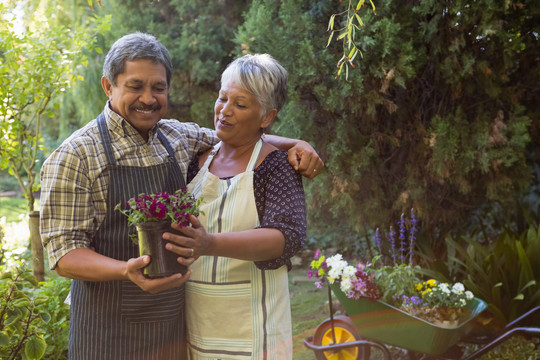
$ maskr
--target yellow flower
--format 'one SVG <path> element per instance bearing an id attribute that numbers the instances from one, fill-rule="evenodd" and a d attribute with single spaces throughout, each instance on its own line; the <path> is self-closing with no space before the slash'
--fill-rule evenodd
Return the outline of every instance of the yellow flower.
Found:
<path id="1" fill-rule="evenodd" d="M 431 279 L 427 281 L 426 284 L 431 287 L 433 287 L 437 285 L 437 281 L 435 279 Z"/>
<path id="2" fill-rule="evenodd" d="M 416 290 L 418 291 L 422 290 L 423 286 L 421 283 L 417 283 L 419 284 L 416 284 Z"/>
<path id="3" fill-rule="evenodd" d="M 424 290 L 422 293 L 422 297 L 423 297 L 428 293 L 432 291 L 432 290 L 428 288 L 429 289 Z"/>

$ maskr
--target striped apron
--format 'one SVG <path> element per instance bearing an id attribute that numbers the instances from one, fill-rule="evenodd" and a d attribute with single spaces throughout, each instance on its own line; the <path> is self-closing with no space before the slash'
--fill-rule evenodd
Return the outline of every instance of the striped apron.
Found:
<path id="1" fill-rule="evenodd" d="M 69 350 L 69 359 L 108 360 L 157 359 L 185 359 L 184 318 L 184 286 L 157 294 L 146 293 L 130 281 L 116 281 L 96 282 L 73 280 L 72 285 L 71 312 Z M 108 164 L 109 182 L 106 216 L 94 239 L 95 251 L 106 256 L 123 261 L 140 256 L 138 248 L 130 239 L 127 217 L 114 209 L 115 205 L 143 192 L 147 193 L 165 191 L 172 192 L 186 184 L 172 149 L 162 133 L 158 130 L 158 136 L 169 153 L 169 160 L 162 164 L 146 167 L 137 167 L 116 165 L 104 117 L 102 113 L 98 118 L 98 125 Z"/>
<path id="2" fill-rule="evenodd" d="M 253 262 L 214 256 L 202 256 L 191 266 L 192 274 L 186 286 L 186 316 L 190 359 L 290 359 L 292 355 L 292 336 L 287 271 L 286 266 L 273 270 L 259 270 Z M 209 233 L 231 232 L 254 229 L 259 223 L 253 188 L 253 174 L 262 146 L 262 139 L 255 147 L 245 172 L 223 181 L 209 172 L 208 168 L 221 143 L 217 144 L 200 171 L 187 188 L 198 198 L 202 197 L 202 210 L 205 214 L 198 218 Z"/>

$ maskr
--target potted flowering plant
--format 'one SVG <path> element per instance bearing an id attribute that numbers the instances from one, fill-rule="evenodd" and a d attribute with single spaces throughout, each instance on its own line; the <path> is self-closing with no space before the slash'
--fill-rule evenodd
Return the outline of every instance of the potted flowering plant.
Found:
<path id="1" fill-rule="evenodd" d="M 429 354 L 441 354 L 463 334 L 471 329 L 462 326 L 487 307 L 484 301 L 478 299 L 460 283 L 450 284 L 430 279 L 426 281 L 421 280 L 425 271 L 419 266 L 413 264 L 413 253 L 417 221 L 412 209 L 408 237 L 406 235 L 406 221 L 402 215 L 399 224 L 399 237 L 390 227 L 387 244 L 383 244 L 379 230 L 375 231 L 374 244 L 378 253 L 370 263 L 357 262 L 351 266 L 340 253 L 327 257 L 318 249 L 308 272 L 308 277 L 316 277 L 315 286 L 320 287 L 326 281 L 350 317 L 358 328 L 358 332 L 368 338 L 392 345 L 401 346 Z M 389 255 L 383 256 L 384 246 L 389 250 Z"/>
<path id="2" fill-rule="evenodd" d="M 144 274 L 149 277 L 158 277 L 167 276 L 177 273 L 185 273 L 187 268 L 177 262 L 177 255 L 165 249 L 165 241 L 162 237 L 164 232 L 179 233 L 171 227 L 172 223 L 178 224 L 182 227 L 188 226 L 190 215 L 198 216 L 200 212 L 200 199 L 195 199 L 184 187 L 171 194 L 164 192 L 146 194 L 142 193 L 130 199 L 124 204 L 117 204 L 115 209 L 128 217 L 128 225 L 136 227 L 137 233 L 129 236 L 139 248 L 139 256 L 149 255 L 152 259 L 149 265 L 144 268 Z"/>

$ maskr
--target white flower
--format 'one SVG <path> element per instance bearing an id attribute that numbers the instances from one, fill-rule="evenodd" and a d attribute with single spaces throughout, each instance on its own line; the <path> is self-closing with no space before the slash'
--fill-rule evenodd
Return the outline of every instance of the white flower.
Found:
<path id="1" fill-rule="evenodd" d="M 350 280 L 350 278 L 343 278 L 340 283 L 340 287 L 342 291 L 347 295 L 352 288 L 352 284 Z"/>
<path id="2" fill-rule="evenodd" d="M 347 265 L 343 270 L 343 276 L 346 277 L 351 277 L 355 276 L 356 270 L 356 268 L 350 265 Z"/>
<path id="3" fill-rule="evenodd" d="M 336 255 L 329 257 L 326 261 L 328 266 L 334 268 L 334 267 L 338 267 L 338 264 L 343 261 L 342 256 L 341 254 L 336 254 Z"/>
<path id="4" fill-rule="evenodd" d="M 459 283 L 455 283 L 452 288 L 452 292 L 456 294 L 462 294 L 465 290 L 465 288 L 463 284 L 458 282 Z"/>
<path id="5" fill-rule="evenodd" d="M 473 294 L 471 291 L 465 291 L 465 295 L 467 299 L 468 300 L 469 300 L 473 299 L 474 295 Z"/>
<path id="6" fill-rule="evenodd" d="M 329 269 L 328 274 L 329 277 L 336 278 L 336 279 L 340 277 L 342 274 L 342 269 L 333 267 Z"/>
<path id="7" fill-rule="evenodd" d="M 450 294 L 450 292 L 449 285 L 446 283 L 442 283 L 438 285 L 438 286 L 440 290 L 441 291 L 446 294 Z"/>

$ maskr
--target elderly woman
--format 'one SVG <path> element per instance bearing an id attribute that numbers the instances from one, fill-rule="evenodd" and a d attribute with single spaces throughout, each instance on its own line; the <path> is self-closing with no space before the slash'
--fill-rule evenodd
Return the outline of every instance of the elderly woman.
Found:
<path id="1" fill-rule="evenodd" d="M 192 216 L 192 227 L 183 229 L 184 237 L 166 234 L 166 238 L 181 246 L 169 245 L 169 249 L 180 255 L 198 257 L 191 267 L 192 275 L 186 287 L 186 315 L 191 359 L 288 359 L 292 357 L 292 334 L 287 272 L 291 268 L 290 258 L 304 245 L 306 232 L 305 203 L 301 178 L 288 162 L 287 154 L 264 141 L 264 132 L 271 124 L 286 100 L 287 86 L 287 71 L 268 54 L 247 55 L 232 62 L 222 74 L 220 92 L 215 104 L 215 130 L 221 142 L 192 162 L 188 176 L 188 190 L 201 199 L 204 214 L 197 219 Z"/>

